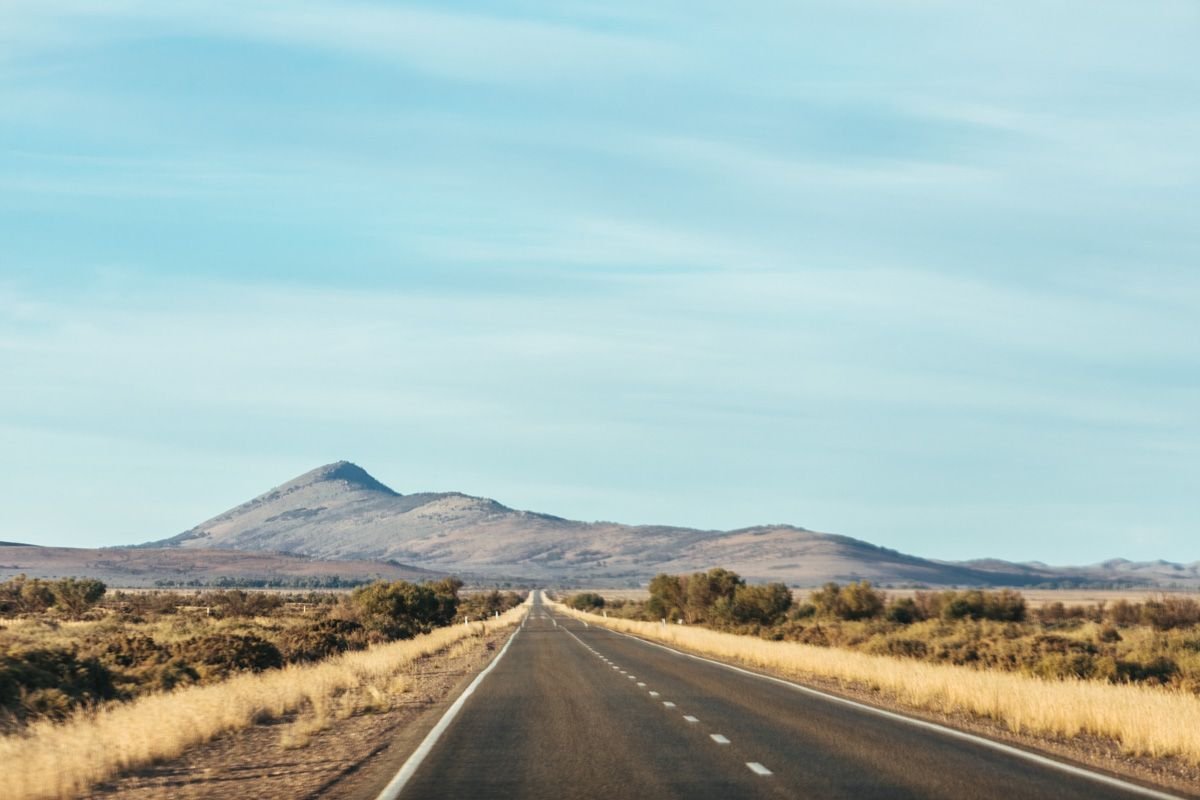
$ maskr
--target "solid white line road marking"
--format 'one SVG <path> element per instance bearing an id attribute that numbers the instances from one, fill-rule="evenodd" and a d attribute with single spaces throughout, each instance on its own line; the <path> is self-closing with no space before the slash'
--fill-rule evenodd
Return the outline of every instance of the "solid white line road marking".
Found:
<path id="1" fill-rule="evenodd" d="M 495 657 L 475 678 L 455 701 L 406 761 L 401 768 L 378 796 L 376 800 L 395 800 L 466 702 L 486 677 L 500 662 L 519 632 L 514 632 Z"/>
<path id="2" fill-rule="evenodd" d="M 683 718 L 690 723 L 697 723 L 699 720 L 695 716 L 685 715 Z"/>
<path id="3" fill-rule="evenodd" d="M 663 701 L 663 705 L 668 708 L 675 708 L 676 704 L 674 702 L 668 701 Z"/>
<path id="4" fill-rule="evenodd" d="M 610 634 L 619 636 L 673 653 L 679 656 L 707 663 L 752 677 L 783 685 L 805 694 L 940 734 L 948 737 L 975 743 L 1003 753 L 1063 772 L 1121 789 L 1130 793 L 1159 800 L 1182 800 L 1179 796 L 1141 786 L 1080 767 L 1058 761 L 980 736 L 878 708 L 834 695 L 780 678 L 756 672 L 713 659 L 681 651 L 671 647 L 617 631 L 609 630 Z M 684 716 L 690 722 L 696 722 L 694 718 Z"/>
<path id="5" fill-rule="evenodd" d="M 720 745 L 725 745 L 730 744 L 730 740 L 721 734 L 711 734 L 710 737 L 713 741 Z"/>
<path id="6" fill-rule="evenodd" d="M 760 763 L 756 762 L 746 762 L 746 766 L 752 771 L 761 776 L 769 776 L 773 774 L 770 770 Z"/>

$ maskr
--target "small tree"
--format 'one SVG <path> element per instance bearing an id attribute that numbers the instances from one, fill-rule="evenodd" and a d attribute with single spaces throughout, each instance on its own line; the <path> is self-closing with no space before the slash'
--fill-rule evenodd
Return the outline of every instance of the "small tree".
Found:
<path id="1" fill-rule="evenodd" d="M 684 586 L 686 595 L 685 606 L 685 619 L 689 622 L 709 622 L 729 618 L 737 589 L 745 585 L 745 581 L 734 572 L 721 568 L 714 568 L 705 573 L 695 573 L 685 579 Z"/>
<path id="2" fill-rule="evenodd" d="M 44 612 L 54 604 L 54 596 L 49 583 L 37 578 L 29 579 L 23 573 L 0 585 L 0 614 L 27 614 Z"/>
<path id="3" fill-rule="evenodd" d="M 675 619 L 684 617 L 684 586 L 681 577 L 664 573 L 660 573 L 651 580 L 648 587 L 650 595 L 646 605 L 647 611 L 652 618 Z"/>
<path id="4" fill-rule="evenodd" d="M 50 585 L 55 607 L 64 613 L 73 616 L 77 616 L 83 613 L 102 598 L 106 591 L 106 585 L 100 580 L 67 578 L 55 582 Z"/>
<path id="5" fill-rule="evenodd" d="M 921 619 L 921 612 L 913 598 L 903 597 L 895 600 L 887 606 L 885 616 L 889 621 L 907 625 Z"/>
<path id="6" fill-rule="evenodd" d="M 864 580 L 841 587 L 835 582 L 826 583 L 820 590 L 812 592 L 810 599 L 819 614 L 835 617 L 846 620 L 859 620 L 877 617 L 882 613 L 885 603 L 885 595 L 873 588 L 870 582 Z"/>
<path id="7" fill-rule="evenodd" d="M 792 606 L 793 600 L 791 592 L 785 584 L 776 582 L 762 585 L 749 586 L 741 585 L 736 588 L 732 609 L 732 615 L 735 620 L 742 623 L 758 623 L 764 625 L 773 625 L 781 621 Z"/>

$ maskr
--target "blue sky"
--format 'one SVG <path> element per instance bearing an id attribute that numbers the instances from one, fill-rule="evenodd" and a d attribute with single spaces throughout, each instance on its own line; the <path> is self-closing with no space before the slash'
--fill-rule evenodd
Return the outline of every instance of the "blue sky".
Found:
<path id="1" fill-rule="evenodd" d="M 785 521 L 934 557 L 1090 562 L 1113 556 L 1200 560 L 1200 6 L 1191 1 L 978 3 L 891 0 L 793 3 L 440 3 L 4 0 L 0 5 L 0 376 L 0 539 L 83 546 L 138 542 L 173 534 L 318 464 L 350 458 L 399 491 L 459 490 L 566 517 L 723 527 Z"/>

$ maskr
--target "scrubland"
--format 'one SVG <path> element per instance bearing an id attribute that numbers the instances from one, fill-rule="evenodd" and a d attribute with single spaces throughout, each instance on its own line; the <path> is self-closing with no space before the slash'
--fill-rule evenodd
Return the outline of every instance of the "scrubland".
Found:
<path id="1" fill-rule="evenodd" d="M 0 746 L 4 798 L 72 798 L 121 771 L 178 755 L 186 748 L 263 720 L 295 717 L 281 729 L 284 746 L 302 747 L 312 733 L 350 714 L 385 709 L 406 689 L 405 671 L 416 660 L 514 623 L 524 613 L 515 594 L 486 593 L 459 599 L 457 581 L 432 584 L 379 583 L 343 596 L 295 598 L 237 593 L 119 595 L 68 614 L 53 606 L 0 620 L 0 713 L 5 724 Z"/>
<path id="2" fill-rule="evenodd" d="M 782 585 L 749 586 L 727 570 L 715 570 L 690 576 L 657 576 L 644 602 L 612 601 L 592 592 L 568 598 L 571 613 L 611 628 L 797 679 L 817 676 L 881 691 L 901 704 L 938 713 L 978 715 L 1016 732 L 1051 737 L 1097 736 L 1115 742 L 1126 753 L 1156 757 L 1174 756 L 1200 766 L 1200 608 L 1192 598 L 1163 596 L 1137 603 L 1121 602 L 1070 606 L 1052 601 L 1030 610 L 1018 592 L 930 592 L 892 598 L 866 584 L 828 585 L 797 604 Z"/>
<path id="3" fill-rule="evenodd" d="M 371 645 L 412 637 L 465 618 L 483 619 L 521 602 L 520 595 L 495 591 L 460 595 L 461 582 L 451 579 L 422 584 L 380 582 L 345 593 L 291 594 L 237 591 L 108 593 L 98 582 L 17 580 L 0 583 L 0 735 L 17 731 L 31 720 L 65 718 L 78 709 L 133 699 L 145 694 L 219 682 L 241 672 L 257 672 L 317 661 Z M 55 599 L 64 586 L 77 595 L 86 584 L 89 600 L 63 605 Z"/>

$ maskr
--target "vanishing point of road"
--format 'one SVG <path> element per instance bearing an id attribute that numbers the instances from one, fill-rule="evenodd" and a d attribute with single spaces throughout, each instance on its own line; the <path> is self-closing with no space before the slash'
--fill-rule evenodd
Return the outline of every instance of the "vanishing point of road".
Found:
<path id="1" fill-rule="evenodd" d="M 802 691 L 791 685 L 713 663 L 553 613 L 536 593 L 527 619 L 500 655 L 458 702 L 458 713 L 448 715 L 380 796 L 381 800 L 443 798 L 546 798 L 737 800 L 741 798 L 982 799 L 1054 798 L 1058 800 L 1100 800 L 1168 795 L 1022 756 L 975 739 Z"/>

